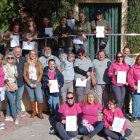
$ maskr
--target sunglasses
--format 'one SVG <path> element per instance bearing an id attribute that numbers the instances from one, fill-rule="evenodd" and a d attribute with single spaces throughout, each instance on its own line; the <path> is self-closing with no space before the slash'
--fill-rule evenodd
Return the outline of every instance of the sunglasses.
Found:
<path id="1" fill-rule="evenodd" d="M 7 59 L 14 59 L 14 57 L 7 57 Z"/>
<path id="2" fill-rule="evenodd" d="M 75 97 L 67 97 L 67 100 L 71 99 L 71 100 Z"/>
<path id="3" fill-rule="evenodd" d="M 117 58 L 123 58 L 123 56 L 117 56 Z"/>

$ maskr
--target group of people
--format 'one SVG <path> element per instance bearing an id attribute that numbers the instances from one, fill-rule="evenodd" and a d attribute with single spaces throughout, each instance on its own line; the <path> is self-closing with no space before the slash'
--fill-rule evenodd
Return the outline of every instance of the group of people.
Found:
<path id="1" fill-rule="evenodd" d="M 103 13 L 99 10 L 95 12 L 95 18 L 90 24 L 90 22 L 86 20 L 86 15 L 84 12 L 80 12 L 79 15 L 79 20 L 75 19 L 73 10 L 68 10 L 67 15 L 68 16 L 62 16 L 57 26 L 55 27 L 52 25 L 51 20 L 49 17 L 45 16 L 38 26 L 35 21 L 31 16 L 30 14 L 25 11 L 21 11 L 21 13 L 19 19 L 14 19 L 11 23 L 8 31 L 4 33 L 0 32 L 0 41 L 4 43 L 4 52 L 6 53 L 12 50 L 15 46 L 22 45 L 23 53 L 24 57 L 27 53 L 28 55 L 29 50 L 36 50 L 40 52 L 39 55 L 43 54 L 42 53 L 42 48 L 44 48 L 44 46 L 52 46 L 53 50 L 57 56 L 61 56 L 61 54 L 71 52 L 71 51 L 76 53 L 79 48 L 80 48 L 84 49 L 87 54 L 88 52 L 88 41 L 89 35 L 87 34 L 94 34 L 94 41 L 93 45 L 94 45 L 95 54 L 96 54 L 98 50 L 103 49 L 108 57 L 110 56 L 109 51 L 109 47 L 108 36 L 107 38 L 106 34 L 104 38 L 99 38 L 99 42 L 95 35 L 96 35 L 96 27 L 98 26 L 104 27 L 104 32 L 105 34 L 113 32 L 109 24 L 103 17 Z"/>
<path id="2" fill-rule="evenodd" d="M 26 114 L 22 112 L 21 106 L 23 93 L 25 87 L 28 93 L 31 105 L 31 118 L 37 116 L 41 119 L 43 119 L 43 102 L 44 104 L 43 96 L 46 100 L 47 111 L 50 112 L 50 118 L 55 118 L 53 127 L 63 140 L 69 140 L 74 138 L 79 133 L 83 135 L 83 139 L 94 139 L 94 136 L 102 130 L 107 138 L 116 140 L 123 139 L 127 139 L 131 132 L 127 127 L 125 122 L 121 131 L 117 132 L 114 131 L 112 125 L 115 117 L 124 118 L 123 113 L 128 114 L 130 113 L 130 108 L 129 101 L 132 95 L 132 114 L 131 121 L 133 122 L 137 121 L 140 117 L 140 55 L 136 56 L 135 62 L 130 56 L 130 49 L 126 46 L 122 52 L 118 52 L 113 62 L 105 56 L 109 54 L 106 52 L 107 46 L 100 46 L 99 50 L 95 59 L 91 61 L 87 54 L 87 38 L 86 34 L 93 32 L 96 33 L 96 25 L 105 26 L 105 33 L 111 32 L 111 29 L 108 23 L 102 19 L 102 12 L 98 10 L 96 14 L 96 18 L 97 20 L 90 23 L 86 21 L 86 17 L 84 13 L 79 13 L 79 21 L 75 20 L 75 24 L 72 30 L 67 24 L 67 19 L 73 19 L 73 16 L 61 17 L 60 24 L 54 31 L 54 35 L 58 37 L 59 55 L 55 54 L 55 51 L 53 47 L 54 39 L 48 38 L 44 45 L 41 57 L 38 53 L 37 43 L 36 40 L 39 34 L 38 33 L 35 23 L 31 17 L 24 17 L 23 27 L 25 27 L 20 33 L 20 27 L 17 21 L 13 23 L 10 34 L 5 34 L 2 38 L 6 43 L 6 51 L 5 60 L 2 54 L 0 54 L 0 94 L 5 93 L 7 101 L 5 121 L 14 121 L 15 125 L 19 123 L 19 117 L 25 116 Z M 11 47 L 9 42 L 15 38 L 9 38 L 9 35 L 18 35 L 21 33 L 22 40 L 30 46 L 30 43 L 35 42 L 34 48 L 25 51 L 20 45 Z M 76 131 L 66 131 L 66 120 L 67 116 L 77 116 L 77 127 Z M 66 35 L 70 35 L 73 33 L 82 37 L 83 44 L 74 44 L 75 52 L 73 52 L 73 43 L 71 42 L 72 38 Z M 45 29 L 51 26 L 49 18 L 45 17 L 43 21 Z M 98 118 L 98 111 L 103 112 L 103 118 L 100 122 Z M 69 15 L 73 15 L 73 11 L 69 10 Z M 2 129 L 4 124 L 0 122 L 0 128 Z M 41 39 L 38 43 L 39 44 L 43 43 Z M 36 104 L 38 109 L 38 114 L 36 110 Z M 64 53 L 63 58 L 59 57 Z M 97 42 L 96 38 L 94 42 Z"/>

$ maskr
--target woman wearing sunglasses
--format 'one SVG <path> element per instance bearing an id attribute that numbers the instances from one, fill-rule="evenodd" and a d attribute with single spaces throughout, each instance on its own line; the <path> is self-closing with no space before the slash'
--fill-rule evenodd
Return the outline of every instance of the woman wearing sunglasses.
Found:
<path id="1" fill-rule="evenodd" d="M 3 67 L 5 75 L 6 92 L 6 95 L 8 99 L 6 109 L 6 116 L 5 120 L 8 121 L 12 121 L 14 120 L 16 125 L 17 124 L 18 124 L 17 114 L 15 100 L 16 96 L 17 84 L 17 76 L 18 78 L 17 68 L 15 64 L 13 63 L 15 62 L 14 55 L 12 52 L 10 52 L 6 55 L 5 60 L 6 58 L 6 63 Z M 10 115 L 10 114 L 12 114 L 13 120 Z"/>
<path id="2" fill-rule="evenodd" d="M 129 69 L 129 67 L 125 62 L 124 58 L 123 53 L 119 52 L 116 54 L 116 60 L 110 65 L 109 69 L 108 74 L 111 79 L 112 85 L 112 90 L 114 94 L 116 102 L 117 102 L 117 106 L 121 108 L 122 109 L 124 101 L 125 93 L 125 85 L 129 85 L 126 83 L 122 83 L 117 81 L 120 79 L 117 79 L 117 74 L 118 76 L 119 72 L 123 72 L 126 73 L 126 76 Z"/>
<path id="3" fill-rule="evenodd" d="M 78 120 L 77 121 L 78 123 L 80 119 L 81 121 L 81 109 L 78 104 L 77 105 L 74 101 L 74 94 L 72 92 L 68 92 L 66 96 L 66 102 L 61 105 L 58 111 L 59 112 L 58 117 L 58 122 L 56 124 L 56 129 L 62 140 L 70 140 L 77 136 L 78 132 L 79 131 L 66 131 L 66 116 L 76 116 Z"/>

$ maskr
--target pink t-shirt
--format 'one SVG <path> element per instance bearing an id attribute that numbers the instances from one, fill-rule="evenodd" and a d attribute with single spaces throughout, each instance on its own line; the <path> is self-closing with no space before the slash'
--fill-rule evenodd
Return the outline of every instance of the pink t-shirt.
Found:
<path id="1" fill-rule="evenodd" d="M 49 71 L 48 74 L 49 80 L 54 80 L 55 76 L 55 71 Z"/>
<path id="2" fill-rule="evenodd" d="M 58 111 L 58 112 L 62 114 L 62 120 L 67 118 L 65 117 L 68 116 L 77 116 L 79 112 L 80 114 L 82 112 L 80 106 L 78 104 L 74 103 L 75 104 L 71 107 L 69 107 L 67 103 L 65 103 L 61 105 Z"/>
<path id="3" fill-rule="evenodd" d="M 87 121 L 91 124 L 93 124 L 98 121 L 98 111 L 102 109 L 102 105 L 99 103 L 96 104 L 92 103 L 94 104 L 90 104 L 84 105 L 82 102 L 80 103 L 79 104 L 82 110 L 82 115 L 83 113 L 82 119 L 84 119 L 89 120 Z"/>

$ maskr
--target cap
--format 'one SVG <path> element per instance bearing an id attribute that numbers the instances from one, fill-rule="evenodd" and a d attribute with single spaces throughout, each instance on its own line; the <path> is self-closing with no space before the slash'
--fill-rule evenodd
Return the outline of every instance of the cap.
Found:
<path id="1" fill-rule="evenodd" d="M 95 13 L 95 15 L 102 15 L 102 14 L 101 10 L 97 10 Z"/>

